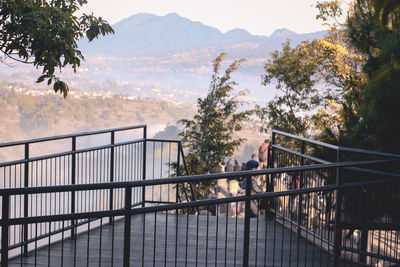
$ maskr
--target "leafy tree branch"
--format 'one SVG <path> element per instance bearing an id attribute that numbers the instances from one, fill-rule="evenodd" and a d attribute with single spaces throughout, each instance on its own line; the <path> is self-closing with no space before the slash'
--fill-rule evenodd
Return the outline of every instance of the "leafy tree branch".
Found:
<path id="1" fill-rule="evenodd" d="M 69 89 L 67 84 L 55 75 L 56 68 L 60 71 L 65 67 L 70 66 L 75 73 L 84 57 L 78 47 L 76 41 L 86 36 L 90 41 L 99 36 L 113 33 L 113 30 L 107 22 L 100 17 L 84 14 L 78 17 L 76 14 L 80 7 L 88 2 L 85 0 L 54 0 L 50 1 L 34 0 L 5 0 L 0 2 L 0 50 L 3 54 L 2 62 L 8 58 L 22 63 L 31 64 L 35 67 L 42 70 L 42 74 L 37 80 L 38 83 L 47 80 L 48 85 L 53 84 L 53 89 L 66 97 Z"/>

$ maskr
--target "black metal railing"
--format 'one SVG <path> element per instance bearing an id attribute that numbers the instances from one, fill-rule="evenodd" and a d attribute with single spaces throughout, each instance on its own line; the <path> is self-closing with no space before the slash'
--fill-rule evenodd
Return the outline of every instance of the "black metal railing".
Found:
<path id="1" fill-rule="evenodd" d="M 289 199 L 302 196 L 307 207 L 304 216 L 309 216 L 312 199 L 320 194 L 330 192 L 335 196 L 342 194 L 349 190 L 360 190 L 370 186 L 374 187 L 391 184 L 393 188 L 399 188 L 400 175 L 393 174 L 384 179 L 365 182 L 355 182 L 274 192 L 256 193 L 251 192 L 251 183 L 263 175 L 279 175 L 301 171 L 320 171 L 336 172 L 347 167 L 375 166 L 392 160 L 377 160 L 365 162 L 349 162 L 277 168 L 272 169 L 231 173 L 214 174 L 127 182 L 121 182 L 1 189 L 0 194 L 2 201 L 2 217 L 0 221 L 2 236 L 2 266 L 8 266 L 9 241 L 10 227 L 27 225 L 38 231 L 39 224 L 45 224 L 49 228 L 59 222 L 62 230 L 45 238 L 45 244 L 40 244 L 37 238 L 30 246 L 28 256 L 23 256 L 22 245 L 19 257 L 12 259 L 11 264 L 42 264 L 50 266 L 153 266 L 161 264 L 165 266 L 211 265 L 215 266 L 288 266 L 292 265 L 307 266 L 327 266 L 337 264 L 342 267 L 347 260 L 339 255 L 345 248 L 336 242 L 337 235 L 336 228 L 324 229 L 321 222 L 311 229 L 307 225 L 298 225 L 290 216 Z M 226 179 L 226 181 L 246 176 L 246 192 L 244 196 L 166 204 L 154 206 L 133 207 L 136 202 L 132 193 L 138 188 L 166 185 L 176 185 L 186 182 Z M 11 203 L 10 199 L 17 196 L 32 196 L 43 194 L 69 194 L 80 192 L 89 192 L 95 194 L 104 190 L 124 190 L 122 206 L 115 209 L 107 207 L 103 210 L 84 210 L 73 213 L 56 209 L 52 214 L 33 216 L 27 218 L 10 216 Z M 87 220 L 86 232 L 72 237 L 67 235 L 67 224 L 72 220 Z M 400 263 L 400 257 L 382 257 L 385 262 Z M 314 229 L 330 232 L 326 241 L 319 238 L 322 234 Z M 110 216 L 122 219 L 112 224 L 104 224 Z M 183 211 L 192 208 L 199 208 L 199 214 L 188 214 Z M 93 219 L 99 220 L 98 228 L 90 230 Z M 303 230 L 306 236 L 293 234 L 298 227 Z M 210 209 L 225 210 L 225 214 L 218 212 L 213 216 Z M 386 195 L 389 208 L 391 203 L 390 195 Z M 332 218 L 338 215 L 332 212 Z M 93 200 L 88 198 L 89 204 Z M 272 210 L 276 212 L 267 214 Z"/>
<path id="2" fill-rule="evenodd" d="M 146 125 L 93 132 L 96 136 L 104 134 L 109 143 L 90 146 L 94 141 L 81 142 L 80 138 L 92 135 L 88 133 L 4 144 L 0 147 L 28 145 L 28 158 L 0 163 L 0 175 L 4 186 L 0 190 L 2 213 L 0 222 L 1 232 L 1 266 L 27 265 L 68 266 L 317 266 L 359 266 L 363 264 L 388 266 L 400 263 L 399 238 L 400 210 L 396 208 L 400 186 L 399 156 L 372 152 L 371 158 L 360 161 L 347 161 L 329 162 L 331 155 L 314 146 L 323 145 L 339 151 L 344 149 L 319 142 L 274 131 L 270 169 L 182 177 L 181 166 L 185 166 L 182 146 L 179 141 L 148 139 Z M 244 183 L 242 195 L 196 201 L 190 191 L 179 194 L 179 186 L 208 180 L 221 181 L 228 184 Z M 47 155 L 31 155 L 33 145 L 62 139 L 70 140 L 72 149 Z M 278 134 L 294 139 L 279 143 Z M 127 137 L 116 135 L 125 131 L 131 131 Z M 262 190 L 254 190 L 257 184 L 263 184 Z M 317 152 L 328 157 L 314 156 Z M 180 168 L 172 170 L 173 163 Z M 46 145 L 42 150 L 47 153 Z M 27 187 L 24 182 L 27 176 Z"/>
<path id="3" fill-rule="evenodd" d="M 392 210 L 387 210 L 386 194 L 390 195 L 394 204 L 399 200 L 397 194 L 399 188 L 386 185 L 379 187 L 363 187 L 362 192 L 344 191 L 338 196 L 333 192 L 327 192 L 316 195 L 311 199 L 304 199 L 300 196 L 290 200 L 293 211 L 290 215 L 279 213 L 282 203 L 278 203 L 278 212 L 284 219 L 289 220 L 300 226 L 298 230 L 298 235 L 306 235 L 310 232 L 313 237 L 317 236 L 324 244 L 333 239 L 336 243 L 337 254 L 353 262 L 381 266 L 388 263 L 384 260 L 400 254 L 399 229 L 399 220 L 398 216 L 400 207 L 396 204 L 391 206 Z M 271 167 L 300 166 L 336 162 L 341 162 L 349 160 L 399 159 L 400 155 L 367 150 L 336 146 L 274 130 L 272 134 L 272 154 Z M 353 167 L 343 168 L 340 173 L 328 172 L 322 170 L 294 172 L 274 177 L 270 191 L 282 191 L 290 189 L 311 188 L 328 185 L 384 179 L 388 175 L 399 172 L 399 163 L 395 161 L 373 166 Z M 316 229 L 313 225 L 317 221 L 321 229 Z M 370 213 L 367 209 L 373 207 L 374 211 Z"/>
<path id="4" fill-rule="evenodd" d="M 172 163 L 178 161 L 185 161 L 181 149 L 180 141 L 170 140 L 147 139 L 147 125 L 136 126 L 50 137 L 0 144 L 0 149 L 16 152 L 22 147 L 24 153 L 10 155 L 11 160 L 0 164 L 0 188 L 18 188 L 41 187 L 56 185 L 70 185 L 133 181 L 169 177 L 173 174 L 171 170 Z M 25 218 L 37 216 L 45 216 L 62 212 L 73 214 L 82 212 L 120 209 L 124 204 L 124 189 L 119 188 L 99 190 L 95 192 L 82 190 L 75 192 L 44 193 L 31 195 L 10 196 L 8 211 L 11 218 Z M 73 238 L 76 234 L 98 227 L 99 223 L 85 218 L 48 224 L 40 223 L 34 226 L 26 224 L 10 226 L 8 230 L 8 247 L 12 252 L 11 257 L 21 253 L 27 254 L 33 241 L 40 246 L 46 243 L 44 238 L 49 238 L 56 233 L 65 232 L 64 235 Z M 174 189 L 168 184 L 168 195 L 154 195 L 155 188 L 134 188 L 132 195 L 132 206 L 144 206 L 146 202 L 163 203 L 178 202 L 177 193 L 169 194 Z M 110 223 L 115 218 L 110 216 L 106 222 Z M 14 249 L 23 247 L 22 251 Z"/>

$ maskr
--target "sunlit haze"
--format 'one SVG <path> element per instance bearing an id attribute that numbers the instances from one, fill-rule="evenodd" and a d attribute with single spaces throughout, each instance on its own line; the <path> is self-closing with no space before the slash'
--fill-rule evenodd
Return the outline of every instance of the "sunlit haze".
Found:
<path id="1" fill-rule="evenodd" d="M 141 13 L 152 13 L 158 15 L 165 15 L 172 12 L 178 13 L 179 15 L 204 24 L 215 27 L 224 32 L 236 28 L 241 28 L 247 30 L 252 34 L 261 35 L 270 35 L 274 30 L 282 28 L 287 28 L 298 33 L 305 33 L 325 30 L 320 21 L 315 20 L 317 13 L 315 6 L 316 0 L 236 0 L 204 0 L 200 1 L 184 0 L 148 0 L 144 1 L 132 0 L 88 0 L 88 4 L 83 7 L 82 11 L 86 13 L 93 12 L 95 16 L 100 16 L 107 20 L 111 23 L 115 23 L 134 14 Z"/>

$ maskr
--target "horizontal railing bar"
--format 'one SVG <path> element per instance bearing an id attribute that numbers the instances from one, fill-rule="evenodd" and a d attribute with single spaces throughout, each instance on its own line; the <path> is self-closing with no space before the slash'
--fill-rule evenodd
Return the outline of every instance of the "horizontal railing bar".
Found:
<path id="1" fill-rule="evenodd" d="M 177 202 L 165 201 L 158 201 L 146 200 L 145 203 L 154 204 L 170 204 L 175 203 Z"/>
<path id="2" fill-rule="evenodd" d="M 305 154 L 303 154 L 297 151 L 287 148 L 277 145 L 273 144 L 272 147 L 286 152 L 289 153 L 305 158 L 311 160 L 315 161 L 322 164 L 327 164 L 332 163 L 332 162 L 324 160 Z"/>
<path id="3" fill-rule="evenodd" d="M 171 139 L 172 140 L 166 139 L 158 139 L 152 138 L 148 138 L 145 140 L 152 142 L 164 142 L 179 143 L 180 141 L 181 140 L 177 140 Z"/>
<path id="4" fill-rule="evenodd" d="M 32 162 L 49 159 L 65 156 L 71 155 L 88 152 L 100 150 L 109 148 L 116 147 L 133 144 L 143 142 L 146 140 L 152 142 L 153 140 L 146 139 L 140 138 L 142 139 L 137 139 L 132 141 L 122 142 L 113 144 L 109 144 L 101 146 L 87 148 L 75 150 L 76 151 L 69 151 L 51 154 L 49 154 L 44 156 L 32 157 L 28 159 L 24 159 L 6 162 L 0 163 L 0 167 L 5 167 L 12 166 L 18 164 L 22 164 L 28 162 Z M 164 140 L 164 142 L 176 142 L 174 141 Z"/>
<path id="5" fill-rule="evenodd" d="M 11 166 L 16 164 L 20 164 L 28 162 L 32 162 L 60 157 L 65 156 L 94 151 L 110 148 L 120 146 L 138 143 L 143 141 L 146 139 L 140 138 L 142 139 L 137 139 L 132 141 L 122 142 L 120 143 L 110 144 L 94 147 L 79 149 L 78 149 L 74 151 L 69 151 L 51 154 L 49 154 L 44 156 L 32 157 L 28 159 L 25 159 L 13 161 L 8 162 L 0 163 L 0 167 L 4 167 Z"/>
<path id="6" fill-rule="evenodd" d="M 338 146 L 318 141 L 303 137 L 292 134 L 277 130 L 273 129 L 272 132 L 281 135 L 292 138 L 297 140 L 302 141 L 313 144 L 332 149 L 341 151 L 357 153 L 375 155 L 380 156 L 393 157 L 400 158 L 400 154 L 389 153 L 370 150 L 347 147 Z"/>
<path id="7" fill-rule="evenodd" d="M 16 225 L 27 224 L 40 223 L 71 220 L 86 219 L 98 219 L 106 217 L 115 216 L 122 216 L 126 214 L 125 209 L 115 209 L 113 210 L 98 211 L 88 212 L 77 213 L 71 214 L 72 213 L 64 214 L 49 215 L 41 216 L 35 216 L 23 218 L 12 218 L 7 220 L 7 225 Z M 0 227 L 4 224 L 2 220 L 0 220 Z"/>
<path id="8" fill-rule="evenodd" d="M 292 190 L 273 192 L 268 192 L 256 194 L 248 196 L 238 196 L 225 198 L 202 200 L 187 202 L 168 204 L 160 206 L 135 208 L 131 210 L 131 215 L 156 212 L 188 208 L 191 208 L 236 202 L 269 198 L 273 198 L 285 196 L 305 194 L 316 192 L 339 190 L 368 185 L 374 185 L 386 183 L 398 182 L 398 179 L 394 179 L 383 180 L 379 180 L 364 182 L 358 182 L 346 183 L 339 185 L 329 185 L 311 188 L 296 189 Z M 63 214 L 31 217 L 25 218 L 11 218 L 7 220 L 7 225 L 17 225 L 27 223 L 35 223 L 76 219 L 98 218 L 112 216 L 121 216 L 125 214 L 123 209 L 116 210 L 99 211 L 71 214 Z M 0 220 L 0 225 L 4 224 L 2 220 Z M 125 189 L 128 183 L 125 183 Z"/>
<path id="9" fill-rule="evenodd" d="M 292 154 L 311 160 L 315 161 L 322 164 L 327 164 L 332 163 L 332 162 L 324 160 L 305 154 L 301 154 L 301 153 L 294 150 L 277 145 L 272 145 L 272 147 L 286 152 Z M 344 169 L 346 170 L 350 170 L 355 171 L 368 173 L 382 175 L 389 175 L 393 173 L 382 171 L 380 171 L 362 168 L 352 167 L 346 167 Z"/>
<path id="10" fill-rule="evenodd" d="M 344 246 L 340 246 L 341 251 L 342 250 L 351 252 L 368 256 L 375 258 L 378 258 L 387 261 L 398 263 L 400 263 L 400 260 L 395 258 L 392 258 L 385 256 L 373 253 L 360 250 L 351 248 Z M 397 264 L 396 266 L 398 266 Z"/>
<path id="11" fill-rule="evenodd" d="M 80 149 L 73 151 L 69 151 L 51 154 L 46 155 L 44 156 L 32 157 L 28 159 L 25 159 L 13 161 L 8 162 L 0 163 L 0 167 L 5 167 L 14 165 L 18 164 L 22 164 L 28 162 L 32 162 L 49 159 L 65 156 L 94 151 L 110 148 L 120 146 L 137 143 L 142 142 L 145 140 L 143 139 L 137 139 L 137 140 L 106 145 L 88 148 Z"/>
<path id="12" fill-rule="evenodd" d="M 336 150 L 339 149 L 339 146 L 333 145 L 326 143 L 318 141 L 303 137 L 292 134 L 277 130 L 274 129 L 273 128 L 272 133 L 274 133 L 288 137 L 301 141 L 318 145 L 328 148 Z"/>
<path id="13" fill-rule="evenodd" d="M 112 182 L 88 184 L 64 185 L 45 186 L 41 187 L 17 188 L 12 188 L 0 189 L 0 196 L 7 195 L 33 194 L 42 193 L 49 193 L 62 192 L 77 191 L 92 190 L 111 189 L 129 187 L 129 186 L 134 187 L 149 186 L 167 184 L 172 184 L 185 182 L 206 181 L 210 180 L 227 179 L 241 177 L 255 176 L 269 174 L 273 174 L 293 172 L 317 170 L 322 169 L 329 169 L 342 168 L 350 166 L 355 166 L 370 165 L 398 161 L 400 159 L 386 159 L 384 160 L 379 160 L 360 162 L 343 162 L 327 164 L 310 165 L 306 165 L 291 167 L 286 167 L 257 170 L 251 170 L 236 172 L 222 173 L 199 175 L 162 178 L 157 179 L 123 182 Z M 382 175 L 393 177 L 400 178 L 400 174 L 384 173 Z"/>
<path id="14" fill-rule="evenodd" d="M 350 152 L 356 153 L 373 155 L 380 156 L 391 157 L 395 157 L 400 158 L 400 154 L 396 154 L 384 152 L 375 151 L 371 150 L 362 149 L 346 147 L 340 147 L 340 149 L 341 151 Z"/>
<path id="15" fill-rule="evenodd" d="M 296 189 L 292 190 L 273 192 L 267 192 L 255 194 L 248 196 L 240 196 L 224 198 L 194 201 L 161 206 L 153 207 L 149 207 L 134 209 L 135 214 L 140 213 L 156 212 L 158 207 L 162 211 L 176 209 L 205 206 L 217 204 L 223 204 L 227 203 L 234 202 L 244 201 L 248 199 L 250 200 L 254 200 L 266 198 L 273 198 L 285 196 L 305 194 L 316 192 L 331 191 L 338 189 L 338 190 L 351 188 L 359 186 L 368 185 L 380 184 L 385 183 L 398 182 L 398 179 L 388 179 L 386 180 L 380 180 L 365 182 L 360 182 L 344 183 L 340 185 L 329 185 L 311 188 Z"/>
<path id="16" fill-rule="evenodd" d="M 43 234 L 34 238 L 29 239 L 25 242 L 20 242 L 16 244 L 9 246 L 9 250 L 17 248 L 23 245 L 28 244 L 53 235 L 69 230 L 73 228 L 77 228 L 78 227 L 87 224 L 90 220 L 90 222 L 94 222 L 99 219 L 104 218 L 103 216 L 99 218 L 97 217 L 91 219 L 85 218 L 83 219 L 87 219 L 75 224 L 76 225 L 70 225 L 60 229 L 49 232 L 50 233 Z M 134 207 L 141 206 L 143 202 L 139 202 L 132 205 L 132 209 Z M 99 227 L 95 227 L 90 230 L 98 229 L 97 228 Z M 1 253 L 1 247 L 0 249 L 0 255 Z M 39 217 L 41 216 L 36 216 Z"/>
<path id="17" fill-rule="evenodd" d="M 53 235 L 58 234 L 76 227 L 81 226 L 88 223 L 88 221 L 94 222 L 95 221 L 99 219 L 97 217 L 96 219 L 86 220 L 83 221 L 74 225 L 70 225 L 60 229 L 49 232 L 50 233 L 43 234 L 34 238 L 29 239 L 25 242 L 20 242 L 16 244 L 9 246 L 9 250 L 14 249 L 33 242 L 46 238 Z M 0 252 L 1 254 L 1 250 L 0 248 Z"/>
<path id="18" fill-rule="evenodd" d="M 60 135 L 56 136 L 39 138 L 20 141 L 10 142 L 4 143 L 0 143 L 0 148 L 3 147 L 15 146 L 29 144 L 42 142 L 51 141 L 70 138 L 75 137 L 79 137 L 93 135 L 106 134 L 104 133 L 117 132 L 138 129 L 146 127 L 146 126 L 147 125 L 143 124 L 141 125 L 131 126 L 115 128 L 101 130 L 84 132 L 77 133 L 64 135 Z"/>

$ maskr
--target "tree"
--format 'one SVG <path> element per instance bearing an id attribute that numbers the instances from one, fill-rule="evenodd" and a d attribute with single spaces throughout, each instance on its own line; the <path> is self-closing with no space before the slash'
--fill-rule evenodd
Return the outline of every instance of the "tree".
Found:
<path id="1" fill-rule="evenodd" d="M 290 42 L 286 41 L 282 47 L 282 52 L 276 51 L 271 53 L 271 58 L 265 66 L 266 73 L 263 77 L 263 84 L 266 85 L 275 81 L 276 87 L 282 93 L 276 96 L 274 100 L 269 102 L 266 108 L 262 109 L 259 113 L 263 119 L 267 118 L 271 127 L 281 130 L 291 132 L 295 134 L 305 134 L 310 122 L 310 115 L 298 116 L 299 111 L 309 111 L 321 102 L 314 86 L 316 81 L 313 79 L 317 66 L 317 62 L 308 60 L 309 56 L 309 43 L 303 43 L 293 49 L 290 46 Z"/>
<path id="2" fill-rule="evenodd" d="M 360 100 L 360 93 L 365 83 L 365 77 L 359 70 L 365 60 L 347 46 L 342 32 L 332 28 L 327 37 L 319 40 L 303 42 L 292 49 L 289 41 L 283 44 L 281 52 L 277 51 L 271 53 L 271 58 L 264 67 L 266 73 L 263 77 L 263 85 L 275 83 L 277 89 L 281 92 L 263 108 L 259 107 L 258 112 L 261 118 L 268 121 L 268 126 L 273 128 L 300 135 L 307 135 L 312 132 L 329 137 L 328 141 L 338 143 L 345 131 L 347 124 L 351 124 L 355 115 L 355 107 Z"/>
<path id="3" fill-rule="evenodd" d="M 364 101 L 359 105 L 358 110 L 359 119 L 352 132 L 352 140 L 360 146 L 371 149 L 375 149 L 389 152 L 400 153 L 400 136 L 398 132 L 400 128 L 400 121 L 398 117 L 400 113 L 400 8 L 399 1 L 377 1 L 357 0 L 353 6 L 347 22 L 346 29 L 351 45 L 357 48 L 362 56 L 366 58 L 366 62 L 362 70 L 368 78 L 368 81 L 363 92 Z"/>
<path id="4" fill-rule="evenodd" d="M 339 0 L 320 2 L 317 6 L 320 10 L 319 18 L 330 25 L 329 35 L 323 39 L 303 43 L 291 49 L 289 43 L 284 44 L 282 52 L 275 51 L 265 67 L 264 83 L 276 82 L 282 94 L 277 96 L 261 111 L 265 117 L 270 119 L 270 124 L 275 127 L 279 126 L 279 120 L 283 118 L 285 129 L 301 126 L 293 132 L 304 134 L 307 125 L 311 129 L 315 138 L 345 146 L 351 146 L 400 153 L 400 121 L 398 117 L 400 109 L 400 6 L 397 1 L 390 1 L 356 0 L 350 5 L 346 22 L 340 26 L 336 17 L 342 13 Z M 389 213 L 385 208 L 385 194 L 389 194 L 394 203 L 399 203 L 399 192 L 391 184 L 380 187 L 366 187 L 361 190 L 351 188 L 345 192 L 343 202 L 346 215 L 355 214 L 365 206 L 376 207 L 372 213 L 365 213 L 363 217 L 352 219 L 361 224 L 369 219 L 380 218 L 384 215 L 399 221 L 398 206 L 394 205 Z M 363 173 L 343 172 L 343 182 L 348 182 L 380 178 L 374 175 L 370 178 Z M 359 160 L 361 155 L 348 153 L 342 160 Z M 327 152 L 315 149 L 312 153 L 321 155 Z M 363 198 L 363 207 L 355 200 Z M 327 22 L 333 19 L 333 25 Z M 398 171 L 398 166 L 393 167 Z"/>
<path id="5" fill-rule="evenodd" d="M 2 0 L 0 3 L 0 52 L 4 54 L 0 59 L 4 64 L 9 59 L 32 65 L 37 68 L 42 68 L 42 74 L 37 80 L 38 83 L 47 80 L 48 85 L 53 84 L 53 88 L 55 92 L 59 92 L 66 97 L 69 89 L 67 84 L 55 75 L 55 70 L 70 66 L 76 71 L 84 57 L 78 47 L 76 41 L 86 36 L 90 41 L 99 36 L 113 33 L 113 30 L 107 22 L 100 17 L 84 14 L 79 17 L 76 14 L 80 7 L 87 3 L 87 0 L 53 0 L 49 1 L 37 0 Z"/>
<path id="6" fill-rule="evenodd" d="M 184 126 L 184 130 L 181 134 L 184 147 L 188 150 L 186 157 L 190 174 L 203 174 L 220 172 L 220 168 L 227 156 L 233 153 L 235 150 L 244 140 L 243 138 L 236 138 L 234 134 L 242 129 L 242 122 L 248 118 L 254 111 L 238 111 L 242 104 L 239 97 L 245 95 L 247 91 L 241 91 L 236 95 L 232 94 L 237 84 L 231 78 L 232 73 L 238 70 L 244 59 L 233 61 L 221 76 L 220 71 L 221 65 L 226 54 L 222 53 L 213 61 L 213 73 L 208 94 L 204 99 L 199 98 L 197 103 L 198 109 L 192 120 L 185 119 L 178 121 Z M 215 181 L 196 183 L 195 188 L 196 199 L 206 198 L 210 193 L 215 184 Z"/>

